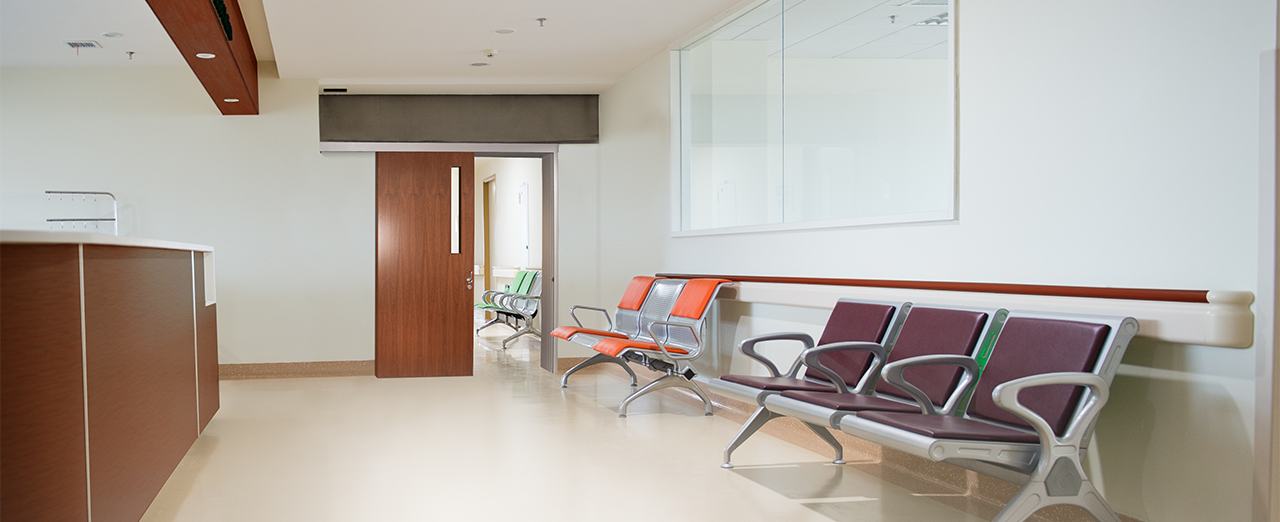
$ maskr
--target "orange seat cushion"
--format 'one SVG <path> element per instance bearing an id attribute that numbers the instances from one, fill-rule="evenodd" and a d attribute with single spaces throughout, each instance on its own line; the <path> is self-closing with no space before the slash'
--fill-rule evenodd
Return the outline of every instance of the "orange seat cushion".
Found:
<path id="1" fill-rule="evenodd" d="M 732 281 L 721 279 L 692 279 L 685 284 L 672 310 L 671 315 L 694 319 L 701 318 L 720 285 Z"/>
<path id="2" fill-rule="evenodd" d="M 604 354 L 616 357 L 623 351 L 627 349 L 640 349 L 660 352 L 661 350 L 656 343 L 627 339 L 608 338 L 610 339 L 604 339 L 594 345 L 593 349 Z M 686 350 L 670 346 L 666 348 L 670 353 L 679 354 L 688 354 Z"/>
<path id="3" fill-rule="evenodd" d="M 625 335 L 619 333 L 602 330 L 579 327 L 562 326 L 552 330 L 551 335 L 563 339 L 568 340 L 574 335 L 581 333 L 585 333 L 602 336 L 626 339 Z"/>
<path id="4" fill-rule="evenodd" d="M 655 277 L 640 276 L 635 276 L 629 284 L 618 306 L 619 309 L 624 309 L 638 311 L 641 307 L 654 281 L 660 278 Z"/>

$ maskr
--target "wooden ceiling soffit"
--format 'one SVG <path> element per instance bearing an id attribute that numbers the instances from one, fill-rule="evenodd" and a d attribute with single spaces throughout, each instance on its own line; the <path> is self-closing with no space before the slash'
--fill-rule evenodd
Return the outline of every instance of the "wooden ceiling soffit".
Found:
<path id="1" fill-rule="evenodd" d="M 257 62 L 237 0 L 146 0 L 191 68 L 223 115 L 259 115 L 259 100 Z M 203 53 L 213 54 L 213 58 L 205 59 L 196 56 Z"/>

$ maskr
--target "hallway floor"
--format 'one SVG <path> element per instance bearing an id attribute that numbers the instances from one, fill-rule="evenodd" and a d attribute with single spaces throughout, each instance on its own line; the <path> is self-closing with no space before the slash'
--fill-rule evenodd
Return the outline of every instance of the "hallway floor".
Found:
<path id="1" fill-rule="evenodd" d="M 717 416 L 705 417 L 701 408 L 663 392 L 637 400 L 624 419 L 614 409 L 633 388 L 613 373 L 585 371 L 572 376 L 569 389 L 560 389 L 557 376 L 537 368 L 538 346 L 529 336 L 501 351 L 502 328 L 490 328 L 494 335 L 476 338 L 474 377 L 387 379 L 368 377 L 308 378 L 221 381 L 221 409 L 175 471 L 142 519 L 147 522 L 174 521 L 574 521 L 731 520 L 754 521 L 977 522 L 981 520 L 927 498 L 761 433 L 734 454 L 736 469 L 720 469 L 722 449 L 740 425 Z"/>

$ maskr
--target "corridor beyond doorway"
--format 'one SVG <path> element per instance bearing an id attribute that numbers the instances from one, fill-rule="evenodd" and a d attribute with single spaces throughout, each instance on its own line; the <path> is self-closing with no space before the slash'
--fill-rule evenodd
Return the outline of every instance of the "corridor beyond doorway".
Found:
<path id="1" fill-rule="evenodd" d="M 475 301 L 480 302 L 486 290 L 504 290 L 520 270 L 542 270 L 543 219 L 543 166 L 541 158 L 499 157 L 477 157 L 475 161 L 476 233 Z M 533 319 L 533 327 L 541 331 L 539 316 Z M 488 329 L 501 330 L 504 326 L 493 326 Z"/>

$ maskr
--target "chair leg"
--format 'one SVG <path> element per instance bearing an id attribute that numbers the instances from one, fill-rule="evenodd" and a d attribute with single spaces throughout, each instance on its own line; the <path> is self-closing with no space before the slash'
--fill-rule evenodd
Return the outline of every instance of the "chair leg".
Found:
<path id="1" fill-rule="evenodd" d="M 668 374 L 648 384 L 625 399 L 619 407 L 619 417 L 626 417 L 626 411 L 630 403 L 640 396 L 650 392 L 670 387 L 683 387 L 691 389 L 703 400 L 705 409 L 705 415 L 712 415 L 712 408 L 710 399 L 701 389 L 696 383 L 686 379 L 682 376 L 677 374 Z"/>
<path id="2" fill-rule="evenodd" d="M 500 316 L 495 316 L 495 318 L 490 320 L 481 326 L 475 329 L 475 333 L 478 337 L 480 331 L 487 327 L 491 326 L 500 322 Z"/>
<path id="3" fill-rule="evenodd" d="M 1064 456 L 1057 459 L 1048 473 L 1037 472 L 1015 495 L 1001 512 L 991 522 L 1022 522 L 1029 519 L 1032 514 L 1045 507 L 1063 504 L 1075 505 L 1083 509 L 1098 522 L 1120 522 L 1119 517 L 1088 479 L 1077 459 Z"/>
<path id="4" fill-rule="evenodd" d="M 836 456 L 832 463 L 842 465 L 846 463 L 843 459 L 843 447 L 829 430 L 825 427 L 806 422 L 803 423 L 823 440 L 829 444 L 835 451 Z"/>
<path id="5" fill-rule="evenodd" d="M 537 329 L 530 326 L 530 323 L 526 322 L 524 326 L 518 330 L 513 334 L 502 341 L 503 350 L 507 348 L 507 343 L 523 335 L 532 334 L 540 336 L 541 332 Z"/>
<path id="6" fill-rule="evenodd" d="M 783 416 L 772 412 L 761 405 L 747 420 L 734 438 L 724 450 L 724 462 L 721 467 L 728 469 L 733 468 L 731 462 L 731 454 L 736 449 L 764 425 L 771 420 Z"/>
<path id="7" fill-rule="evenodd" d="M 600 353 L 598 353 L 592 357 L 579 363 L 567 371 L 562 377 L 561 384 L 561 388 L 567 388 L 567 382 L 569 375 L 589 366 L 606 363 L 614 363 L 618 364 L 630 375 L 631 383 L 633 387 L 637 385 L 637 378 L 633 370 L 624 362 L 617 358 Z"/>

